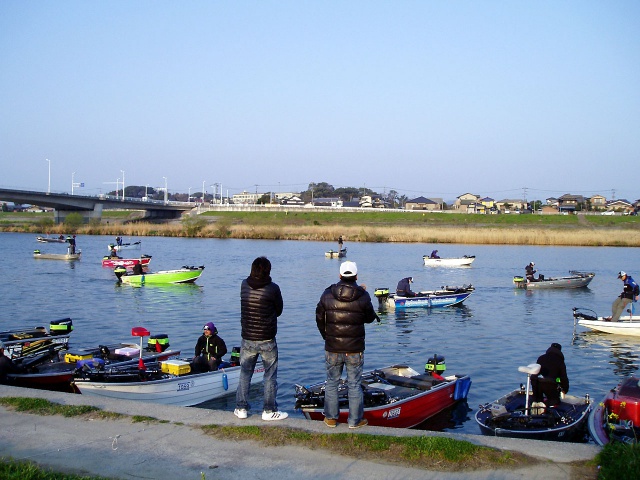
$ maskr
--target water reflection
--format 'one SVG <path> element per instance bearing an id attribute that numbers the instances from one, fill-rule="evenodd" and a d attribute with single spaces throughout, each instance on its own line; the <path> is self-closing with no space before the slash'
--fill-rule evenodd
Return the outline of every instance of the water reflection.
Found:
<path id="1" fill-rule="evenodd" d="M 631 375 L 638 371 L 640 367 L 640 357 L 637 353 L 640 346 L 640 339 L 597 332 L 584 332 L 575 334 L 572 344 L 578 347 L 608 352 L 608 363 L 612 366 L 613 373 L 618 377 L 626 377 Z"/>

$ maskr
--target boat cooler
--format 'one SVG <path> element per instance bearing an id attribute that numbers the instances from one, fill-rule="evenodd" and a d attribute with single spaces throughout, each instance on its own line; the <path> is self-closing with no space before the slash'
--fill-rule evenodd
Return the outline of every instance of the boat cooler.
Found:
<path id="1" fill-rule="evenodd" d="M 162 372 L 174 375 L 182 375 L 190 373 L 191 369 L 190 363 L 186 361 L 178 360 L 169 360 L 160 362 Z"/>

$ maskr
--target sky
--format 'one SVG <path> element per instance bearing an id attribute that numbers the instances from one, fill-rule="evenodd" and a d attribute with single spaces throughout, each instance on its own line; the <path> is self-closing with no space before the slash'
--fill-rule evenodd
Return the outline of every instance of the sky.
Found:
<path id="1" fill-rule="evenodd" d="M 499 199 L 511 198 L 542 199 L 567 193 L 639 200 L 640 186 L 636 169 L 640 163 L 640 1 L 470 1 L 388 0 L 136 1 L 2 0 L 0 10 L 0 187 L 70 193 L 74 181 L 76 194 L 92 195 L 115 190 L 116 183 L 164 188 L 175 193 L 214 191 L 226 193 L 304 191 L 311 182 L 370 189 L 382 193 L 393 190 L 410 198 L 420 196 L 453 199 L 466 192 Z"/>

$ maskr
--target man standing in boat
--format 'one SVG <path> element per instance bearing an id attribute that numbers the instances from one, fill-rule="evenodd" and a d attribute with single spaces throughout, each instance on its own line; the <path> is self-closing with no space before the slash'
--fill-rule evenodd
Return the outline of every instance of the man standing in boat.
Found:
<path id="1" fill-rule="evenodd" d="M 278 347 L 276 342 L 277 324 L 277 319 L 283 312 L 283 302 L 280 287 L 270 279 L 271 263 L 266 257 L 258 257 L 252 263 L 250 276 L 242 281 L 240 294 L 241 300 L 241 334 L 242 338 L 240 356 L 240 363 L 241 369 L 238 388 L 236 394 L 236 408 L 233 414 L 242 419 L 247 418 L 248 402 L 248 392 L 258 357 L 262 358 L 264 369 L 264 404 L 262 419 L 266 421 L 275 421 L 284 419 L 288 417 L 288 413 L 279 411 L 276 400 L 277 392 Z"/>
<path id="2" fill-rule="evenodd" d="M 639 286 L 632 277 L 623 271 L 620 271 L 617 278 L 623 280 L 623 291 L 612 304 L 612 315 L 610 321 L 618 322 L 627 305 L 638 300 L 638 295 L 640 294 L 640 290 Z"/>
<path id="3" fill-rule="evenodd" d="M 369 423 L 364 417 L 363 395 L 361 385 L 365 345 L 365 324 L 370 323 L 377 318 L 370 296 L 365 287 L 357 285 L 357 264 L 348 260 L 340 265 L 340 281 L 325 289 L 316 308 L 316 320 L 318 329 L 325 342 L 325 364 L 327 376 L 324 403 L 324 423 L 330 427 L 336 427 L 339 415 L 338 385 L 344 368 L 346 366 L 349 408 L 348 423 L 350 429 L 361 428 Z"/>
<path id="4" fill-rule="evenodd" d="M 343 238 L 341 234 L 338 239 L 338 241 L 339 247 L 338 252 L 341 252 L 343 248 Z"/>

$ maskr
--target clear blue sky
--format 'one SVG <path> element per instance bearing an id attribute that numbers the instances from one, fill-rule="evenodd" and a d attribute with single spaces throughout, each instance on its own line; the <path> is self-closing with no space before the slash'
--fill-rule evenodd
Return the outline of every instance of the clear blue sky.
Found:
<path id="1" fill-rule="evenodd" d="M 52 191 L 71 191 L 71 178 L 86 185 L 75 193 L 95 194 L 112 190 L 124 170 L 126 184 L 164 186 L 164 177 L 171 192 L 196 192 L 221 182 L 223 191 L 304 191 L 310 182 L 396 191 L 411 198 L 420 195 L 450 199 L 467 192 L 495 198 L 522 198 L 524 186 L 529 200 L 568 193 L 640 199 L 640 1 L 315 1 L 44 1 L 2 0 L 0 10 L 0 187 L 47 190 L 50 159 Z"/>

